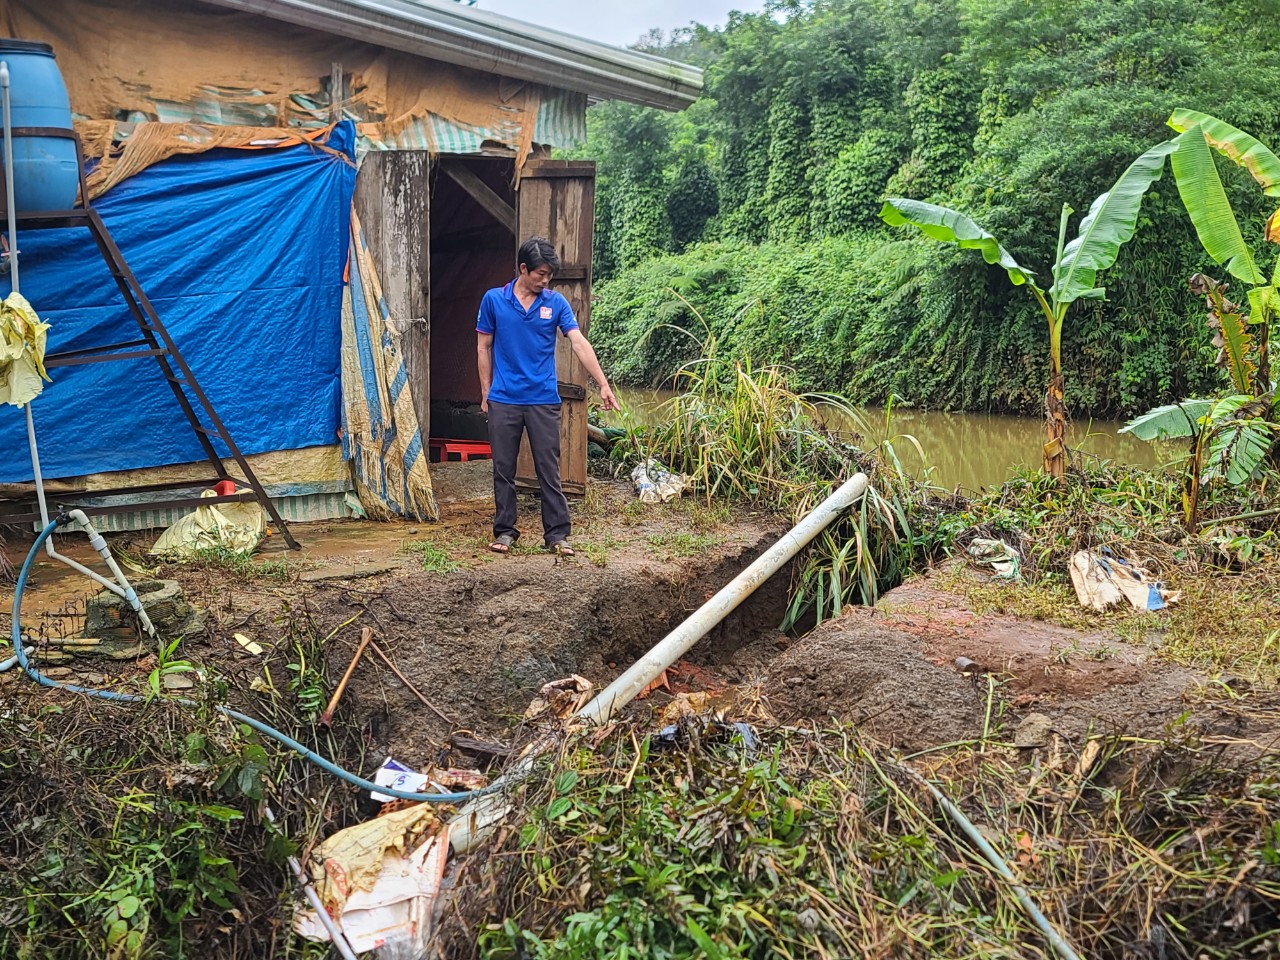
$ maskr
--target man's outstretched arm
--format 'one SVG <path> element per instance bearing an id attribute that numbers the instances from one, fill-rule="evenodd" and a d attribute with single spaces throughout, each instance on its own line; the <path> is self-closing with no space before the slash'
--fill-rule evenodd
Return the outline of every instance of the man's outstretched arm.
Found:
<path id="1" fill-rule="evenodd" d="M 593 348 L 580 329 L 576 328 L 569 331 L 567 335 L 575 355 L 586 370 L 589 376 L 599 384 L 602 408 L 607 411 L 619 409 L 619 404 L 603 372 Z"/>

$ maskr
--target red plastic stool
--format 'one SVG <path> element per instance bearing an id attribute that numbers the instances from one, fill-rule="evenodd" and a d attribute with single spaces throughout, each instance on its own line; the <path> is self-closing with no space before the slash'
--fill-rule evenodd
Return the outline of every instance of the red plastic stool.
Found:
<path id="1" fill-rule="evenodd" d="M 484 441 L 460 440 L 433 438 L 428 441 L 430 462 L 485 460 L 492 459 L 490 443 Z"/>

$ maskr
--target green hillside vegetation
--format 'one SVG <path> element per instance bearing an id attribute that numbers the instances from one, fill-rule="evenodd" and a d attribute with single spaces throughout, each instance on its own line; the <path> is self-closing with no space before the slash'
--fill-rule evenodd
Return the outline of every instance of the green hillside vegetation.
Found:
<path id="1" fill-rule="evenodd" d="M 1062 204 L 1074 207 L 1067 238 L 1074 236 L 1089 205 L 1143 152 L 1174 135 L 1165 122 L 1178 107 L 1207 112 L 1271 144 L 1280 143 L 1277 3 L 1272 0 L 819 0 L 771 4 L 762 15 L 734 15 L 723 29 L 696 28 L 650 39 L 647 48 L 706 68 L 705 97 L 678 115 L 609 102 L 589 111 L 589 142 L 581 152 L 599 164 L 593 339 L 616 380 L 658 385 L 700 350 L 706 336 L 690 305 L 704 318 L 722 356 L 791 366 L 799 388 L 840 391 L 861 403 L 883 403 L 891 394 L 922 407 L 1039 414 L 1050 369 L 1045 319 L 1036 302 L 979 257 L 884 225 L 877 216 L 886 196 L 923 200 L 962 211 L 987 230 L 1048 289 Z M 1077 302 L 1061 335 L 1067 407 L 1074 416 L 1127 416 L 1217 386 L 1203 297 L 1187 290 L 1191 274 L 1228 277 L 1207 258 L 1168 172 L 1144 197 L 1135 235 L 1100 281 L 1107 299 Z M 1235 164 L 1218 163 L 1230 201 L 1253 250 L 1263 248 L 1262 228 L 1273 205 Z"/>

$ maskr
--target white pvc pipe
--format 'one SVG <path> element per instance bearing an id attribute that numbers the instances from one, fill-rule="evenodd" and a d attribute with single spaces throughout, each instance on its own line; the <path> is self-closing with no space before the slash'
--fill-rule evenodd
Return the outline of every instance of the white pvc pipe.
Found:
<path id="1" fill-rule="evenodd" d="M 7 225 L 9 251 L 8 258 L 13 293 L 20 293 L 18 240 L 16 230 L 15 169 L 12 135 L 10 75 L 7 61 L 0 61 L 0 92 L 3 102 L 3 130 Z M 36 490 L 41 519 L 41 528 L 46 527 L 49 522 L 30 400 L 24 406 L 30 454 L 33 468 L 33 478 Z M 52 539 L 46 541 L 46 550 L 53 557 Z"/>
<path id="2" fill-rule="evenodd" d="M 927 789 L 946 813 L 963 831 L 1000 875 L 1010 886 L 1016 899 L 1041 931 L 1062 960 L 1082 960 L 1034 901 L 1026 887 L 1019 883 L 1005 859 L 998 853 L 976 825 L 932 783 L 910 768 L 894 764 L 896 768 L 904 772 Z"/>
<path id="3" fill-rule="evenodd" d="M 866 493 L 868 480 L 865 474 L 858 473 L 843 484 L 778 541 L 620 676 L 577 714 L 575 718 L 603 724 L 735 609 L 773 574 L 791 559 L 844 511 Z M 450 822 L 450 841 L 455 855 L 471 850 L 510 810 L 508 795 L 500 790 L 480 797 L 464 805 Z M 532 772 L 537 758 L 553 745 L 553 738 L 547 737 L 530 745 L 521 761 L 494 783 L 513 786 Z"/>
<path id="4" fill-rule="evenodd" d="M 6 198 L 8 227 L 9 255 L 13 292 L 19 292 L 18 257 L 16 226 L 16 209 L 11 114 L 10 77 L 7 61 L 0 61 L 0 89 L 3 99 L 3 139 L 5 152 Z"/>
<path id="5" fill-rule="evenodd" d="M 325 928 L 330 938 L 330 942 L 343 960 L 357 960 L 356 955 L 340 926 L 328 913 L 317 892 L 309 875 L 297 858 L 289 855 L 287 862 L 306 899 L 316 913 L 319 921 Z M 265 818 L 273 825 L 278 823 L 270 807 L 265 805 L 264 810 Z"/>
<path id="6" fill-rule="evenodd" d="M 145 609 L 125 574 L 118 565 L 105 540 L 90 522 L 88 517 L 81 509 L 73 509 L 67 514 L 70 519 L 82 527 L 89 539 L 90 546 L 95 550 L 106 564 L 116 581 L 116 585 L 62 555 L 50 552 L 50 556 L 79 569 L 110 588 L 125 599 L 138 617 L 143 628 L 154 640 L 157 636 L 155 629 Z"/>
<path id="7" fill-rule="evenodd" d="M 0 673 L 6 672 L 19 664 L 19 658 L 16 653 L 0 663 Z M 36 647 L 32 646 L 24 646 L 24 653 L 29 657 L 33 656 L 36 651 Z"/>
<path id="8" fill-rule="evenodd" d="M 864 495 L 868 484 L 867 477 L 860 472 L 847 481 L 721 590 L 636 662 L 577 714 L 578 718 L 599 724 L 606 722 L 736 608 L 779 569 L 797 554 L 841 513 Z"/>
<path id="9" fill-rule="evenodd" d="M 94 528 L 83 511 L 74 509 L 68 516 L 83 526 L 93 548 L 106 563 L 115 580 L 110 580 L 72 559 L 56 552 L 52 537 L 45 540 L 45 549 L 50 558 L 61 562 L 115 593 L 129 603 L 149 636 L 156 638 L 155 628 L 129 581 L 112 556 L 104 539 Z M 20 293 L 16 221 L 15 183 L 11 115 L 10 76 L 7 61 L 0 61 L 0 98 L 2 102 L 3 134 L 9 256 L 13 292 Z M 24 405 L 31 462 L 42 527 L 48 527 L 49 519 L 31 405 L 30 401 Z"/>
<path id="10" fill-rule="evenodd" d="M 31 401 L 24 404 L 29 447 L 29 453 L 33 470 L 33 479 L 37 496 L 42 529 L 48 526 L 49 518 L 36 436 Z M 46 551 L 50 556 L 54 555 L 52 537 L 45 542 Z M 17 290 L 16 279 L 14 289 Z"/>

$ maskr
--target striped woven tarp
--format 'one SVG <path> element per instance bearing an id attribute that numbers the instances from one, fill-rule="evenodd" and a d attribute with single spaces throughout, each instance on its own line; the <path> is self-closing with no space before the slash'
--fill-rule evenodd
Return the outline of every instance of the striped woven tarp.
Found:
<path id="1" fill-rule="evenodd" d="M 521 114 L 513 108 L 511 122 L 500 129 L 481 128 L 455 122 L 433 113 L 412 120 L 394 137 L 382 139 L 373 132 L 378 125 L 365 122 L 365 118 L 355 113 L 346 116 L 359 124 L 358 155 L 373 150 L 426 150 L 433 153 L 478 154 L 486 142 L 515 146 L 521 142 Z M 185 103 L 155 100 L 157 121 L 171 123 L 202 123 L 214 126 L 228 125 L 274 127 L 281 123 L 275 104 L 259 102 L 259 91 L 210 91 L 208 97 Z M 554 148 L 571 148 L 586 140 L 586 95 L 554 88 L 542 88 L 531 142 Z M 295 107 L 312 115 L 314 120 L 300 124 L 303 129 L 323 127 L 330 122 L 330 109 L 325 95 L 313 96 L 295 95 L 291 98 Z M 126 119 L 135 122 L 145 122 L 149 117 L 138 113 Z"/>
<path id="2" fill-rule="evenodd" d="M 457 124 L 435 114 L 429 114 L 424 118 L 413 120 L 393 138 L 384 141 L 363 133 L 358 148 L 361 153 L 367 150 L 426 150 L 433 153 L 464 154 L 480 154 L 485 143 L 515 144 L 520 141 L 519 125 L 513 114 L 513 124 L 503 129 L 486 129 Z M 568 91 L 547 89 L 543 93 L 536 115 L 532 143 L 557 148 L 569 148 L 583 143 L 586 138 L 586 95 Z"/>
<path id="3" fill-rule="evenodd" d="M 438 519 L 438 508 L 428 472 L 426 451 L 408 383 L 408 375 L 396 322 L 390 316 L 374 264 L 354 209 L 351 220 L 351 258 L 350 281 L 344 298 L 342 320 L 343 455 L 353 463 L 360 497 L 371 516 L 395 514 L 418 519 Z"/>

